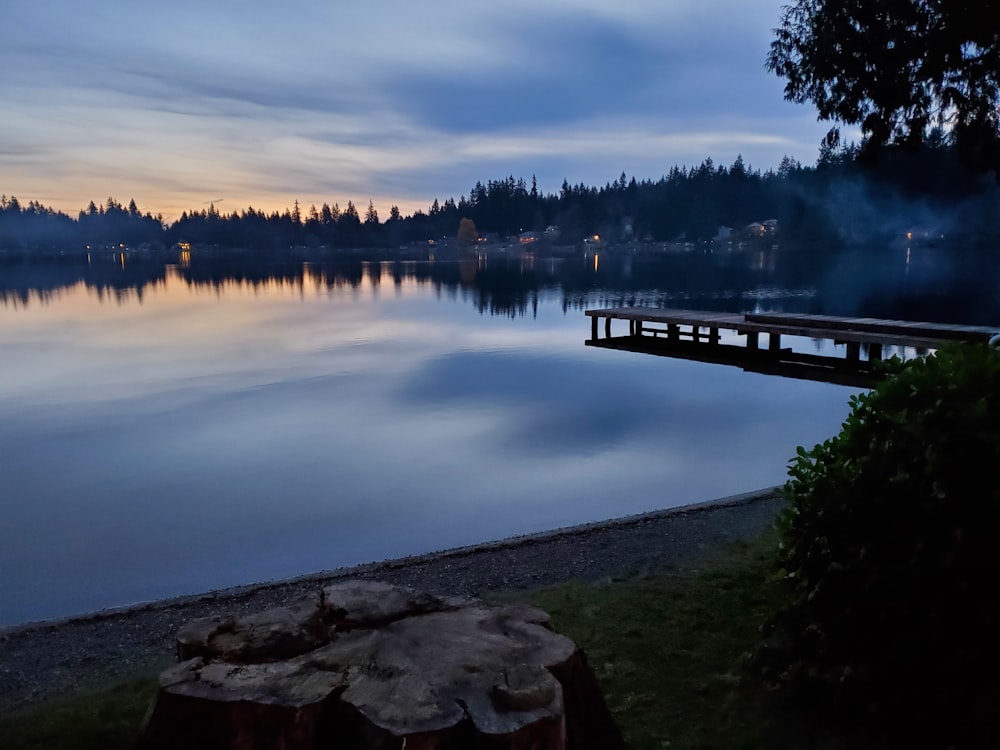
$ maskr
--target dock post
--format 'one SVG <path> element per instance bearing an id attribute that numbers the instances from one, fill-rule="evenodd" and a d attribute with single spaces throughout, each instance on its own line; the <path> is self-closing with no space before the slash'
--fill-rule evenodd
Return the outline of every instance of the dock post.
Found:
<path id="1" fill-rule="evenodd" d="M 747 342 L 747 349 L 752 351 L 756 351 L 759 346 L 759 333 L 755 331 L 749 331 L 745 333 Z"/>
<path id="2" fill-rule="evenodd" d="M 680 336 L 679 329 L 678 325 L 674 323 L 668 323 L 667 330 L 667 336 L 668 340 L 674 341 L 678 340 Z"/>
<path id="3" fill-rule="evenodd" d="M 641 320 L 635 320 L 636 331 L 636 335 L 642 336 L 644 331 L 643 324 Z"/>
<path id="4" fill-rule="evenodd" d="M 710 327 L 709 332 L 709 344 L 718 344 L 720 341 L 719 329 L 716 327 Z"/>
<path id="5" fill-rule="evenodd" d="M 610 339 L 611 335 L 611 318 L 610 316 L 605 319 L 605 337 Z"/>
<path id="6" fill-rule="evenodd" d="M 598 316 L 591 316 L 592 325 L 591 336 L 592 340 L 598 340 Z"/>
<path id="7" fill-rule="evenodd" d="M 860 342 L 850 341 L 846 343 L 846 358 L 850 361 L 858 361 L 860 358 Z"/>
<path id="8" fill-rule="evenodd" d="M 868 351 L 868 357 L 869 361 L 880 361 L 882 358 L 882 345 L 877 343 L 871 343 L 867 345 Z"/>
<path id="9" fill-rule="evenodd" d="M 770 332 L 769 335 L 769 350 L 773 352 L 780 350 L 780 339 L 781 335 L 776 332 Z"/>

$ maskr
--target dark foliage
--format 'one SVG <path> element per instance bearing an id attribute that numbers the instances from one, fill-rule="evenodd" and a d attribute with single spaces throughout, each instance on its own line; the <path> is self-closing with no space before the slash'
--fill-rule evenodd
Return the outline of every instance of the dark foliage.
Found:
<path id="1" fill-rule="evenodd" d="M 810 450 L 799 448 L 785 490 L 790 504 L 783 516 L 781 563 L 794 596 L 791 605 L 771 620 L 757 662 L 764 675 L 832 718 L 866 721 L 895 747 L 1000 747 L 997 707 L 1000 703 L 1000 603 L 996 581 L 1000 566 L 1000 486 L 995 471 L 1000 462 L 1000 351 L 985 346 L 957 345 L 924 359 L 893 366 L 897 371 L 872 392 L 851 398 L 852 410 L 839 435 Z"/>
<path id="2" fill-rule="evenodd" d="M 119 246 L 158 245 L 162 240 L 165 227 L 162 217 L 140 212 L 133 200 L 126 207 L 109 197 L 101 207 L 91 202 L 86 210 L 80 212 L 76 221 L 65 214 L 46 207 L 37 202 L 30 202 L 22 205 L 16 197 L 0 196 L 0 249 L 36 250 L 87 249 L 87 245 L 110 247 Z"/>
<path id="3" fill-rule="evenodd" d="M 786 6 L 767 58 L 767 68 L 786 79 L 785 97 L 796 102 L 813 102 L 821 120 L 860 126 L 872 153 L 888 143 L 915 146 L 923 142 L 931 128 L 948 126 L 966 163 L 979 169 L 996 170 L 1000 165 L 1000 39 L 995 32 L 999 3 L 991 1 L 973 3 L 954 0 L 800 0 Z M 835 140 L 839 133 L 834 129 L 830 137 Z"/>

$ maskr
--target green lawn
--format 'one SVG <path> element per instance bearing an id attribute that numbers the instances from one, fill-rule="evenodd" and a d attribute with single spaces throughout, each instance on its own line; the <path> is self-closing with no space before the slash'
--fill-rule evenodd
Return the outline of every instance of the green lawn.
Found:
<path id="1" fill-rule="evenodd" d="M 102 690 L 83 692 L 35 705 L 14 715 L 0 719 L 0 748 L 6 750 L 125 750 L 134 744 L 147 709 L 156 691 L 155 679 L 144 678 L 119 683 Z"/>
<path id="2" fill-rule="evenodd" d="M 775 697 L 746 673 L 745 664 L 756 643 L 759 625 L 780 597 L 767 560 L 777 538 L 770 533 L 752 544 L 732 545 L 697 571 L 677 571 L 640 579 L 618 580 L 602 585 L 567 584 L 535 592 L 528 598 L 552 615 L 554 628 L 572 638 L 584 649 L 629 748 L 636 750 L 671 748 L 689 750 L 715 748 L 812 748 L 820 745 L 779 706 Z"/>

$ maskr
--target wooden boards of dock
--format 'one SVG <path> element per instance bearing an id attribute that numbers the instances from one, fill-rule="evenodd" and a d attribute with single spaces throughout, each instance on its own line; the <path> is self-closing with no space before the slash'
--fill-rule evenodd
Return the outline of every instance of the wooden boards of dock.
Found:
<path id="1" fill-rule="evenodd" d="M 921 322 L 789 313 L 735 313 L 642 307 L 621 307 L 584 311 L 591 319 L 591 338 L 588 345 L 739 365 L 745 369 L 866 387 L 874 384 L 878 374 L 876 364 L 882 357 L 884 348 L 889 346 L 912 348 L 919 354 L 935 349 L 948 341 L 988 342 L 998 328 Z M 845 345 L 846 354 L 843 358 L 798 352 L 782 347 L 782 336 L 806 337 Z M 743 346 L 722 344 L 721 331 L 729 331 L 746 338 Z M 612 320 L 628 321 L 628 336 L 612 336 Z M 766 337 L 766 346 L 762 346 L 761 337 Z M 604 338 L 600 338 L 602 319 Z M 860 357 L 863 348 L 867 358 Z"/>

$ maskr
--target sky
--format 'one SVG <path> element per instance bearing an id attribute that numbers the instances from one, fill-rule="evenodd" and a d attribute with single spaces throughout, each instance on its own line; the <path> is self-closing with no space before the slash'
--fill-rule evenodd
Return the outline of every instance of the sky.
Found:
<path id="1" fill-rule="evenodd" d="M 0 0 L 0 192 L 71 213 L 111 197 L 171 219 L 212 204 L 226 213 L 251 206 L 268 211 L 353 201 L 362 213 L 371 199 L 383 220 L 395 203 L 405 216 L 437 199 L 465 196 L 477 181 L 536 176 L 539 191 L 557 193 L 563 181 L 601 186 L 622 174 L 654 181 L 676 166 L 696 166 L 708 158 L 728 166 L 739 156 L 753 169 L 775 168 L 785 154 L 811 166 L 826 129 L 810 106 L 785 102 L 782 80 L 765 70 L 764 60 L 785 0 L 495 0 L 484 2 L 381 0 L 351 4 L 317 0 L 175 0 L 170 3 L 111 0 Z"/>

